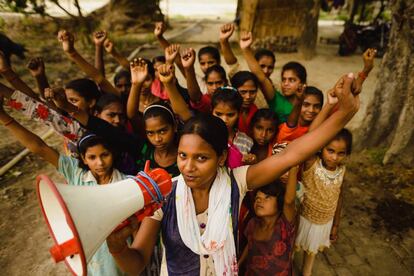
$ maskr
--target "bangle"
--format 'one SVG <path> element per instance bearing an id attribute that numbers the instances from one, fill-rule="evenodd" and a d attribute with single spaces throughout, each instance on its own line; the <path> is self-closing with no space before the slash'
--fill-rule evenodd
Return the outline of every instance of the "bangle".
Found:
<path id="1" fill-rule="evenodd" d="M 5 128 L 6 127 L 11 124 L 15 121 L 12 117 L 10 120 L 5 123 L 4 124 Z"/>
<path id="2" fill-rule="evenodd" d="M 358 73 L 358 77 L 359 77 L 364 80 L 366 79 L 368 75 L 362 71 Z"/>

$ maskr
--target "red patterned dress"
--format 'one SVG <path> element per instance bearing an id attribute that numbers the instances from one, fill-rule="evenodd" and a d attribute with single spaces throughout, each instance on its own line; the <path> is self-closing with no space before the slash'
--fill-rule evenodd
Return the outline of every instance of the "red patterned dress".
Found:
<path id="1" fill-rule="evenodd" d="M 293 275 L 292 262 L 292 257 L 295 234 L 295 230 L 294 219 L 291 223 L 286 219 L 283 214 L 278 217 L 273 234 L 269 240 L 254 240 L 254 229 L 259 222 L 257 217 L 250 220 L 246 229 L 246 234 L 248 241 L 248 253 L 246 265 L 246 275 Z"/>

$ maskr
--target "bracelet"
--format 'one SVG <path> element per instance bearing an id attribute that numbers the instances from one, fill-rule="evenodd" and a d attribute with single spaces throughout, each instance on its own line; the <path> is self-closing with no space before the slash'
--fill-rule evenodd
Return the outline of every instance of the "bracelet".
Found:
<path id="1" fill-rule="evenodd" d="M 15 121 L 12 117 L 10 120 L 5 123 L 4 124 L 5 128 L 6 127 L 11 124 Z"/>
<path id="2" fill-rule="evenodd" d="M 364 80 L 366 79 L 368 75 L 362 71 L 358 73 L 358 77 L 359 77 Z"/>

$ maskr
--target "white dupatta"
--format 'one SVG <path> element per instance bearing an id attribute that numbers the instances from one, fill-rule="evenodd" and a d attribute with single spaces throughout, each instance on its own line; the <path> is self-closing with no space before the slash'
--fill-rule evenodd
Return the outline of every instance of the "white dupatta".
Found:
<path id="1" fill-rule="evenodd" d="M 191 190 L 186 184 L 182 175 L 178 177 L 176 192 L 176 207 L 178 227 L 181 238 L 185 245 L 195 253 L 199 255 L 211 255 L 214 261 L 215 271 L 218 276 L 227 275 L 238 275 L 238 270 L 236 252 L 234 240 L 231 211 L 231 180 L 225 168 L 219 168 L 215 179 L 210 190 L 208 208 L 208 218 L 205 232 L 201 235 L 196 216 L 195 207 Z"/>

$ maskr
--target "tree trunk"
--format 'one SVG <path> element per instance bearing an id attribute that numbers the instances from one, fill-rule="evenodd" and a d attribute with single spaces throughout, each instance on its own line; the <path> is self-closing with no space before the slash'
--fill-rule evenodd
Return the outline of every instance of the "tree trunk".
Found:
<path id="1" fill-rule="evenodd" d="M 163 20 L 163 15 L 159 7 L 159 0 L 111 0 L 108 4 L 93 13 L 92 16 L 101 21 L 101 28 L 110 31 L 123 31 L 127 30 L 134 31 L 138 31 L 144 28 L 153 28 L 153 22 Z"/>
<path id="2" fill-rule="evenodd" d="M 379 75 L 379 81 L 376 88 L 373 101 L 367 110 L 367 113 L 361 126 L 356 133 L 357 142 L 356 146 L 360 148 L 367 147 L 384 147 L 387 149 L 383 160 L 383 164 L 394 162 L 404 164 L 411 166 L 414 159 L 414 58 L 413 50 L 414 46 L 414 1 L 408 0 L 395 0 L 391 2 L 391 7 L 393 18 L 388 48 L 386 53 L 383 58 Z"/>
<path id="3" fill-rule="evenodd" d="M 305 58 L 309 58 L 314 54 L 317 40 L 317 23 L 319 15 L 320 0 L 238 0 L 238 18 L 240 18 L 240 29 L 244 31 L 252 31 L 255 38 L 255 46 L 260 47 L 267 48 L 274 51 L 291 52 L 299 50 L 303 54 Z"/>

